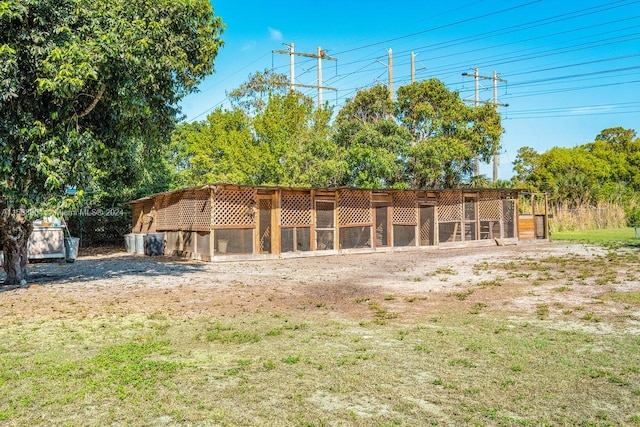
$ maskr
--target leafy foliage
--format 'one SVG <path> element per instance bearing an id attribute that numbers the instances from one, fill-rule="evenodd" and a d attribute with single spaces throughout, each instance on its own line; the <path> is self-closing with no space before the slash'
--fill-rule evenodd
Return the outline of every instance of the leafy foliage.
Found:
<path id="1" fill-rule="evenodd" d="M 627 216 L 628 226 L 631 227 L 640 228 L 640 206 L 636 206 L 632 208 L 629 208 L 627 212 Z"/>
<path id="2" fill-rule="evenodd" d="M 394 120 L 394 103 L 389 100 L 387 89 L 381 85 L 373 88 L 358 92 L 353 100 L 348 100 L 337 116 L 335 127 L 334 141 L 344 151 L 347 168 L 341 184 L 365 188 L 406 187 L 406 162 L 409 154 L 411 137 L 408 131 Z"/>
<path id="3" fill-rule="evenodd" d="M 191 186 L 214 182 L 231 182 L 239 184 L 263 185 L 268 184 L 296 186 L 322 186 L 334 184 L 344 168 L 338 148 L 329 140 L 331 110 L 315 109 L 311 100 L 296 92 L 290 92 L 286 94 L 272 93 L 266 99 L 266 104 L 258 109 L 251 106 L 250 112 L 256 115 L 251 117 L 249 111 L 216 109 L 202 122 L 181 124 L 173 136 L 173 163 L 178 171 L 176 186 Z"/>
<path id="4" fill-rule="evenodd" d="M 412 184 L 413 188 L 436 187 L 454 187 L 471 177 L 475 156 L 487 161 L 499 144 L 499 138 L 502 132 L 499 116 L 493 106 L 487 105 L 477 108 L 473 108 L 464 104 L 458 93 L 449 91 L 442 82 L 435 78 L 399 88 L 397 109 L 398 119 L 411 133 L 413 137 L 412 164 Z"/>
<path id="5" fill-rule="evenodd" d="M 538 153 L 530 147 L 521 148 L 514 163 L 515 179 L 517 184 L 523 184 L 537 191 L 548 192 L 550 201 L 554 204 L 567 204 L 571 207 L 594 205 L 600 202 L 627 204 L 640 189 L 640 141 L 633 130 L 618 127 L 603 130 L 593 142 L 571 148 L 555 147 L 544 153 Z"/>
<path id="6" fill-rule="evenodd" d="M 155 0 L 152 5 L 142 1 L 99 1 L 77 0 L 45 1 L 4 1 L 0 13 L 0 53 L 4 66 L 3 91 L 0 98 L 2 178 L 0 185 L 4 205 L 23 208 L 36 207 L 60 197 L 64 185 L 87 186 L 96 173 L 108 174 L 111 182 L 130 183 L 137 169 L 130 167 L 141 152 L 165 141 L 176 120 L 177 102 L 194 88 L 199 79 L 212 71 L 214 58 L 222 41 L 218 38 L 222 25 L 220 19 L 213 16 L 211 6 L 204 1 Z"/>
<path id="7" fill-rule="evenodd" d="M 6 250 L 9 241 L 22 240 L 32 217 L 39 215 L 32 208 L 60 208 L 74 202 L 62 192 L 67 185 L 125 194 L 153 168 L 140 167 L 141 160 L 156 159 L 178 119 L 178 101 L 193 90 L 200 79 L 213 71 L 213 61 L 222 43 L 220 36 L 223 26 L 221 19 L 214 16 L 210 2 L 203 0 L 178 1 L 174 0 L 10 0 L 0 2 L 0 60 L 2 71 L 0 104 L 0 208 L 4 213 L 0 219 L 0 236 Z M 26 216 L 15 212 L 29 212 Z"/>
<path id="8" fill-rule="evenodd" d="M 358 92 L 353 99 L 348 99 L 331 125 L 332 111 L 327 108 L 315 108 L 310 99 L 288 88 L 285 76 L 266 71 L 251 76 L 248 82 L 231 92 L 233 111 L 216 110 L 204 122 L 182 125 L 173 137 L 174 163 L 179 171 L 178 186 L 203 184 L 207 182 L 226 181 L 242 184 L 266 184 L 300 186 L 331 186 L 340 185 L 370 188 L 415 188 L 455 186 L 471 178 L 473 160 L 476 156 L 487 160 L 497 146 L 502 130 L 499 117 L 494 108 L 489 106 L 476 109 L 466 106 L 457 93 L 449 91 L 441 82 L 435 79 L 399 88 L 397 102 L 390 101 L 387 87 L 378 86 Z"/>

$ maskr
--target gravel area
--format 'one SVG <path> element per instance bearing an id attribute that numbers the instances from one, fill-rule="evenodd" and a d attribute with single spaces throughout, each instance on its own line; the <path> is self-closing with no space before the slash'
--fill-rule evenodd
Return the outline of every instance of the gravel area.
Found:
<path id="1" fill-rule="evenodd" d="M 43 317 L 78 318 L 136 313 L 146 314 L 161 313 L 169 315 L 223 315 L 258 310 L 282 311 L 293 310 L 332 316 L 361 317 L 371 315 L 371 310 L 360 301 L 380 301 L 398 314 L 400 319 L 409 320 L 449 309 L 461 309 L 473 304 L 509 311 L 527 310 L 534 311 L 538 305 L 561 301 L 575 305 L 589 303 L 604 289 L 591 286 L 574 287 L 573 292 L 553 292 L 554 287 L 563 285 L 552 280 L 542 285 L 536 284 L 532 275 L 518 274 L 518 264 L 549 257 L 581 257 L 587 259 L 607 253 L 603 248 L 579 244 L 546 242 L 513 245 L 409 251 L 269 260 L 206 263 L 176 258 L 137 256 L 117 251 L 81 255 L 74 263 L 40 262 L 31 265 L 28 286 L 21 288 L 0 288 L 0 317 L 24 318 Z M 620 288 L 635 288 L 638 283 L 619 283 Z M 516 263 L 514 267 L 506 271 L 499 266 Z M 483 286 L 493 281 L 500 287 Z"/>

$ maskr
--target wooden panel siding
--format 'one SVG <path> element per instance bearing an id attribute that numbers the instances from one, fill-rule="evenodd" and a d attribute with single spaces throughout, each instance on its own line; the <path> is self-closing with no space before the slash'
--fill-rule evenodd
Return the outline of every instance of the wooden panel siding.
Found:
<path id="1" fill-rule="evenodd" d="M 518 235 L 519 239 L 524 240 L 533 240 L 536 238 L 535 231 L 535 221 L 533 215 L 520 215 L 518 221 Z"/>
<path id="2" fill-rule="evenodd" d="M 451 245 L 480 246 L 495 238 L 531 240 L 545 238 L 546 218 L 535 218 L 543 209 L 528 216 L 526 212 L 518 216 L 520 191 L 511 189 L 374 190 L 342 187 L 336 188 L 306 188 L 214 184 L 162 193 L 132 201 L 132 229 L 133 233 L 166 232 L 167 254 L 175 254 L 202 260 L 223 260 L 258 259 L 299 256 L 312 256 L 313 252 L 332 253 L 405 250 Z M 538 197 L 526 194 L 535 203 L 541 203 Z"/>

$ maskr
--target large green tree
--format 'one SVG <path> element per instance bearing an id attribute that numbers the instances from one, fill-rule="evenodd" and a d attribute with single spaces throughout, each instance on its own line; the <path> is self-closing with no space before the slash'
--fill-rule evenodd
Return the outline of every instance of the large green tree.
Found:
<path id="1" fill-rule="evenodd" d="M 412 188 L 441 187 L 454 187 L 462 181 L 471 177 L 474 167 L 475 157 L 487 162 L 498 147 L 502 130 L 500 118 L 494 106 L 488 104 L 481 107 L 475 108 L 466 105 L 457 92 L 451 91 L 438 79 L 431 79 L 400 87 L 397 93 L 397 118 L 413 135 L 413 144 L 411 166 Z"/>
<path id="2" fill-rule="evenodd" d="M 192 91 L 203 77 L 213 71 L 213 62 L 221 45 L 222 20 L 214 15 L 208 0 L 8 0 L 0 3 L 0 231 L 5 260 L 6 284 L 13 285 L 25 282 L 27 271 L 27 240 L 32 229 L 33 209 L 60 205 L 65 185 L 75 185 L 81 188 L 89 182 L 97 170 L 108 176 L 111 170 L 126 179 L 127 170 L 120 169 L 121 164 L 154 144 L 164 144 L 177 119 L 179 100 Z"/>
<path id="3" fill-rule="evenodd" d="M 593 142 L 584 145 L 584 149 L 598 158 L 608 160 L 610 174 L 608 180 L 615 182 L 624 183 L 636 191 L 640 191 L 640 141 L 635 130 L 618 127 L 605 129 L 598 134 Z"/>
<path id="4" fill-rule="evenodd" d="M 327 108 L 316 108 L 311 99 L 296 91 L 290 91 L 286 83 L 286 76 L 268 71 L 256 73 L 229 95 L 232 102 L 232 110 L 220 108 L 213 111 L 204 121 L 181 124 L 173 135 L 174 163 L 178 171 L 178 186 L 191 186 L 214 182 L 230 182 L 238 184 L 300 186 L 325 186 L 336 185 L 344 173 L 345 165 L 339 149 L 330 138 L 332 109 Z"/>
<path id="5" fill-rule="evenodd" d="M 346 164 L 346 172 L 341 181 L 342 185 L 366 188 L 407 187 L 407 160 L 410 149 L 411 136 L 407 129 L 399 124 L 395 118 L 395 103 L 389 99 L 388 90 L 385 86 L 376 86 L 369 89 L 359 91 L 353 99 L 348 99 L 336 117 L 334 140 L 344 153 Z"/>
<path id="6" fill-rule="evenodd" d="M 242 111 L 238 110 L 229 111 L 218 108 L 211 112 L 204 121 L 179 124 L 172 136 L 172 143 L 173 153 L 172 162 L 176 170 L 176 176 L 175 187 L 188 187 L 217 182 L 227 182 L 239 184 L 250 184 L 255 173 L 257 160 L 254 155 L 252 130 L 248 119 Z"/>
<path id="7" fill-rule="evenodd" d="M 449 91 L 442 82 L 435 79 L 400 88 L 397 102 L 390 100 L 387 87 L 377 86 L 358 92 L 354 98 L 348 99 L 331 124 L 332 111 L 328 108 L 316 108 L 311 99 L 289 89 L 287 77 L 267 70 L 251 75 L 248 81 L 229 94 L 232 110 L 217 109 L 202 122 L 182 124 L 173 136 L 174 162 L 178 170 L 179 185 L 196 185 L 218 181 L 246 184 L 300 186 L 329 186 L 342 185 L 370 188 L 419 188 L 456 185 L 469 176 L 476 155 L 487 161 L 497 146 L 501 132 L 500 119 L 492 105 L 474 109 L 465 105 L 456 92 Z"/>

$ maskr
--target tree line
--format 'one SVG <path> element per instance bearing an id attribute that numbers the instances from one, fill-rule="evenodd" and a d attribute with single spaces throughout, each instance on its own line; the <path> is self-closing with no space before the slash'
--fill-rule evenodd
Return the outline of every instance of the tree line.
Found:
<path id="1" fill-rule="evenodd" d="M 318 109 L 309 97 L 288 88 L 285 76 L 266 71 L 253 74 L 246 83 L 229 94 L 231 109 L 217 108 L 202 121 L 180 124 L 173 134 L 168 154 L 175 173 L 174 187 L 182 187 L 214 182 L 229 182 L 239 184 L 310 187 L 347 186 L 366 188 L 432 188 L 455 187 L 472 180 L 475 157 L 488 161 L 499 144 L 502 128 L 499 115 L 491 104 L 476 108 L 465 104 L 457 92 L 450 91 L 440 80 L 431 79 L 400 87 L 391 101 L 387 87 L 381 85 L 359 91 L 336 112 L 326 105 Z"/>
<path id="2" fill-rule="evenodd" d="M 605 206 L 613 214 L 618 212 L 617 217 L 626 216 L 629 225 L 640 226 L 640 141 L 635 130 L 618 127 L 601 130 L 592 142 L 569 148 L 555 147 L 541 154 L 531 147 L 521 147 L 514 163 L 514 175 L 511 185 L 527 188 L 533 191 L 547 192 L 552 210 L 583 210 L 594 209 Z M 576 225 L 587 228 L 595 224 Z M 606 220 L 603 225 L 608 225 Z"/>
<path id="3" fill-rule="evenodd" d="M 514 182 L 528 187 L 533 190 L 547 192 L 552 203 L 559 204 L 565 203 L 572 207 L 594 205 L 600 202 L 627 204 L 634 200 L 640 190 L 640 140 L 634 130 L 620 127 L 603 129 L 595 138 L 594 141 L 570 148 L 555 147 L 543 153 L 539 153 L 532 147 L 521 147 L 514 163 Z"/>

